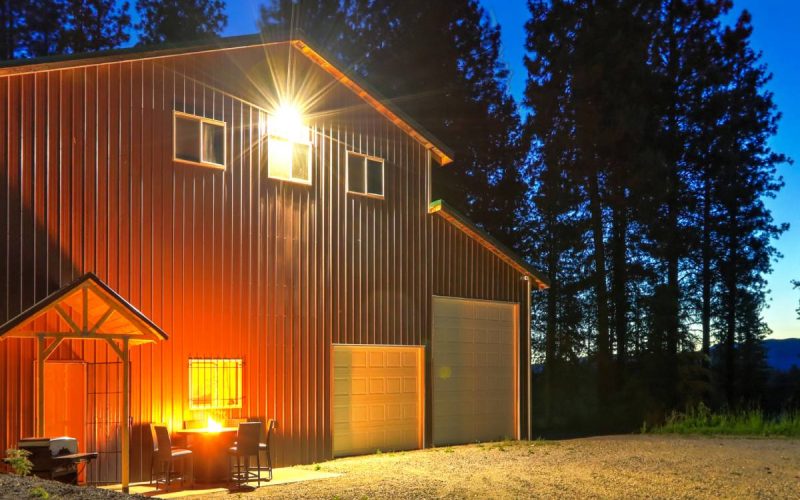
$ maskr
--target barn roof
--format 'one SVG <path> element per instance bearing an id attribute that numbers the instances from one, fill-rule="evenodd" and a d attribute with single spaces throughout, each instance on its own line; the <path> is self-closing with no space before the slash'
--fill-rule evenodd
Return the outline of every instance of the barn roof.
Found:
<path id="1" fill-rule="evenodd" d="M 451 150 L 422 126 L 360 77 L 320 49 L 319 45 L 308 41 L 308 37 L 298 32 L 292 32 L 291 36 L 280 36 L 246 35 L 187 42 L 135 47 L 86 53 L 50 56 L 32 59 L 22 59 L 0 62 L 0 77 L 4 76 L 111 63 L 226 50 L 240 48 L 285 44 L 291 45 L 405 132 L 414 138 L 429 150 L 436 161 L 442 165 L 452 162 L 454 154 Z"/>
<path id="2" fill-rule="evenodd" d="M 549 288 L 550 283 L 541 273 L 515 252 L 497 240 L 443 200 L 435 200 L 428 206 L 428 213 L 438 215 L 479 243 L 522 274 L 533 280 L 539 290 Z"/>
<path id="3" fill-rule="evenodd" d="M 0 326 L 0 340 L 10 337 L 34 338 L 43 333 L 74 338 L 112 339 L 127 337 L 132 345 L 167 340 L 167 334 L 147 317 L 118 294 L 93 273 L 86 273 L 72 282 L 53 292 L 4 324 Z"/>

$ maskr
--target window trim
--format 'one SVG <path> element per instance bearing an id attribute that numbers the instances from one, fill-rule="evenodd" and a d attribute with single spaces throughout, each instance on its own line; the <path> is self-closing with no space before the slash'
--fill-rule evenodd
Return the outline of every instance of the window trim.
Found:
<path id="1" fill-rule="evenodd" d="M 384 158 L 365 154 L 350 150 L 346 151 L 346 175 L 345 179 L 346 183 L 346 191 L 347 193 L 369 198 L 384 200 L 386 193 L 386 168 L 385 170 L 386 163 Z M 349 173 L 350 167 L 350 159 L 351 155 L 357 156 L 363 159 L 364 183 L 365 192 L 354 191 L 350 190 L 349 181 L 350 177 Z M 380 162 L 382 170 L 382 182 L 381 189 L 383 194 L 378 194 L 367 192 L 368 180 L 368 176 L 367 161 L 369 160 Z"/>
<path id="2" fill-rule="evenodd" d="M 243 358 L 190 358 L 188 360 L 188 394 L 189 400 L 188 402 L 189 410 L 212 410 L 239 409 L 243 407 L 244 399 L 243 384 L 244 386 L 244 362 Z M 193 362 L 210 362 L 208 361 L 220 362 L 234 362 L 238 364 L 237 373 L 240 378 L 236 380 L 238 393 L 238 402 L 232 405 L 217 405 L 209 404 L 203 405 L 194 403 L 192 381 L 192 368 Z M 212 401 L 215 399 L 212 396 Z"/>
<path id="3" fill-rule="evenodd" d="M 266 120 L 266 133 L 264 134 L 266 146 L 266 152 L 265 157 L 267 172 L 267 177 L 274 180 L 309 186 L 313 185 L 314 143 L 314 135 L 311 127 L 307 125 L 303 125 L 308 133 L 308 139 L 305 141 L 297 141 L 281 135 L 270 133 L 269 126 L 269 122 L 273 116 L 267 113 Z M 269 157 L 269 143 L 271 139 L 283 141 L 289 144 L 292 148 L 291 158 L 293 159 L 294 152 L 293 148 L 295 144 L 307 146 L 308 150 L 308 179 L 297 178 L 293 177 L 289 178 L 278 177 L 271 175 L 271 171 Z M 292 166 L 290 163 L 289 169 L 290 177 L 292 173 Z"/>
<path id="4" fill-rule="evenodd" d="M 223 162 L 227 161 L 227 144 L 228 140 L 227 133 L 227 122 L 188 113 L 176 110 L 173 110 L 173 161 L 185 164 L 190 165 L 221 170 L 226 170 L 226 165 L 204 160 L 203 141 L 204 130 L 203 125 L 205 123 L 223 127 Z M 200 149 L 199 154 L 200 158 L 200 162 L 178 158 L 177 155 L 177 135 L 176 130 L 178 117 L 193 120 L 200 123 L 200 135 L 199 139 Z"/>

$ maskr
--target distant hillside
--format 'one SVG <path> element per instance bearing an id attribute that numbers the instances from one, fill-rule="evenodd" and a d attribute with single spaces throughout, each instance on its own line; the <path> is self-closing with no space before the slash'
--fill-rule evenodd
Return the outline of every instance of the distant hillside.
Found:
<path id="1" fill-rule="evenodd" d="M 800 368 L 800 338 L 790 338 L 788 339 L 767 339 L 763 341 L 767 363 L 772 369 L 779 371 L 789 371 L 794 365 Z"/>
<path id="2" fill-rule="evenodd" d="M 784 372 L 791 370 L 792 366 L 796 366 L 800 369 L 800 338 L 790 338 L 788 339 L 768 339 L 764 340 L 764 346 L 766 359 L 768 366 L 774 370 Z M 544 368 L 544 364 L 532 364 L 532 369 L 535 374 L 539 374 L 543 372 Z M 713 357 L 718 347 L 717 345 L 711 347 Z M 586 361 L 586 358 L 581 358 L 581 362 Z"/>

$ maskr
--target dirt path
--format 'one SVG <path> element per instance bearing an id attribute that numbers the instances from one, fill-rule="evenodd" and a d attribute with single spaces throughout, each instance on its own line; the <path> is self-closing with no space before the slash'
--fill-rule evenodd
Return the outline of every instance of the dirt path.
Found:
<path id="1" fill-rule="evenodd" d="M 250 493 L 241 493 L 242 497 L 299 498 L 393 498 L 550 498 L 554 497 L 583 498 L 800 498 L 800 440 L 683 437 L 663 436 L 613 436 L 559 441 L 472 445 L 341 459 L 319 464 L 320 470 L 341 473 L 341 477 L 303 483 L 262 488 Z"/>

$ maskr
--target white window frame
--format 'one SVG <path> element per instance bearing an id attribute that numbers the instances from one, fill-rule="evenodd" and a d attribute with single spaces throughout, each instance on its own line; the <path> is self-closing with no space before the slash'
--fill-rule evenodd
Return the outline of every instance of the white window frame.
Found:
<path id="1" fill-rule="evenodd" d="M 173 161 L 191 165 L 217 169 L 222 170 L 226 170 L 227 148 L 228 137 L 227 134 L 227 123 L 224 121 L 217 120 L 180 111 L 174 109 L 173 114 Z M 176 130 L 178 117 L 196 121 L 200 123 L 199 131 L 199 142 L 200 150 L 199 152 L 200 162 L 188 160 L 177 157 L 177 135 Z M 204 123 L 223 127 L 223 164 L 209 161 L 205 161 L 203 146 Z"/>
<path id="2" fill-rule="evenodd" d="M 380 157 L 365 154 L 354 151 L 346 151 L 346 188 L 347 192 L 356 195 L 377 199 L 385 199 L 386 176 L 385 159 Z M 363 172 L 364 192 L 356 191 L 351 190 L 349 185 L 350 157 L 353 156 L 359 156 L 362 160 Z M 381 188 L 382 194 L 371 193 L 367 191 L 368 183 L 368 176 L 367 161 L 370 160 L 378 162 L 381 164 L 382 174 L 381 178 L 382 182 Z"/>
<path id="3" fill-rule="evenodd" d="M 305 185 L 313 185 L 313 146 L 312 131 L 310 127 L 306 126 L 307 138 L 304 142 L 295 138 L 291 138 L 276 134 L 269 133 L 269 122 L 272 118 L 271 115 L 267 115 L 266 151 L 265 158 L 267 169 L 267 174 L 269 178 L 282 181 Z M 288 178 L 273 175 L 269 160 L 270 140 L 274 140 L 272 139 L 287 142 L 292 148 L 292 152 L 290 156 L 290 161 L 293 161 L 294 155 L 293 146 L 298 144 L 307 146 L 308 179 L 296 178 L 292 176 L 292 164 L 290 164 L 288 169 L 290 177 Z"/>

